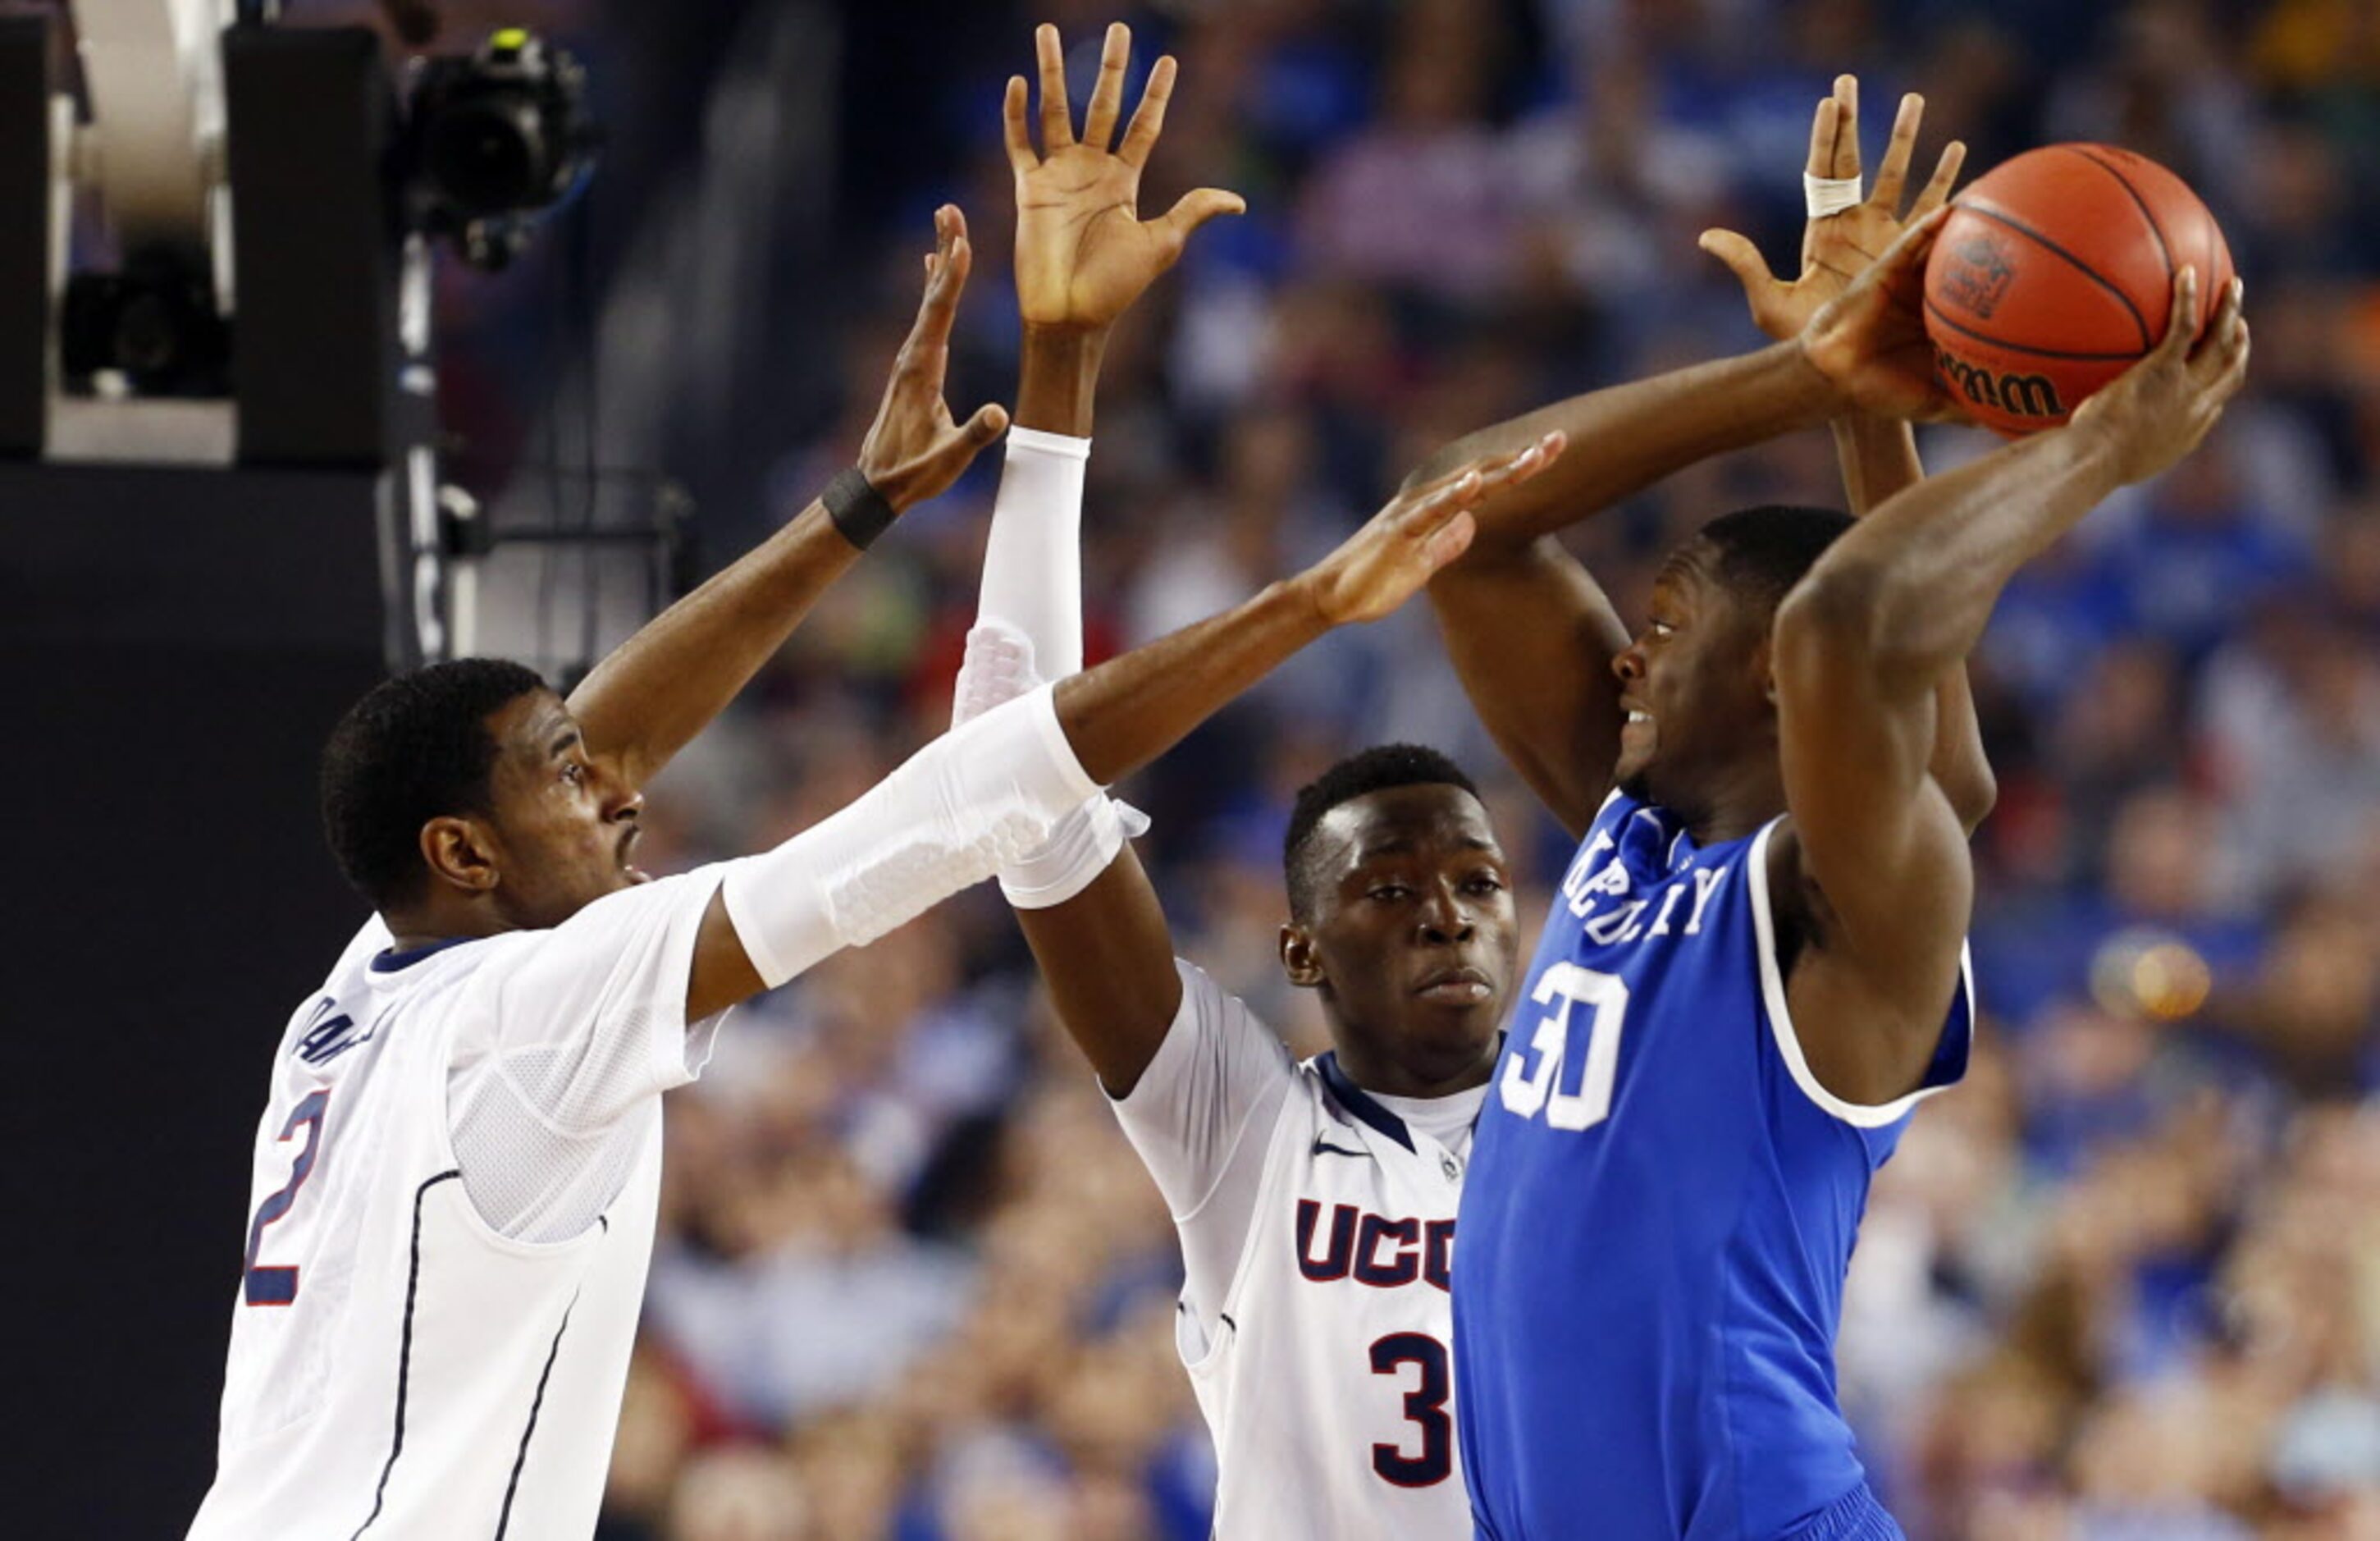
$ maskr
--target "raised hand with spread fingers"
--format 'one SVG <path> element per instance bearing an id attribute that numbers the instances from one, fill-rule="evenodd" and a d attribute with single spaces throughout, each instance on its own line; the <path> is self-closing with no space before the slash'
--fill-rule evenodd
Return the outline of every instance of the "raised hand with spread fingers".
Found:
<path id="1" fill-rule="evenodd" d="M 1901 206 L 1925 107 L 1922 95 L 1903 95 L 1874 187 L 1861 197 L 1858 79 L 1846 73 L 1815 108 L 1803 178 L 1808 205 L 1799 276 L 1790 284 L 1775 277 L 1750 241 L 1734 231 L 1712 230 L 1702 235 L 1700 247 L 1723 261 L 1742 284 L 1754 320 L 1770 337 L 1792 339 L 1911 228 L 1945 205 L 1964 162 L 1965 146 L 1955 139 L 1942 148 L 1932 175 L 1905 211 Z M 1832 423 L 1847 499 L 1853 515 L 1861 515 L 1924 479 L 1923 467 L 1907 421 L 1855 410 Z M 1937 698 L 1937 740 L 1931 770 L 1968 830 L 1977 827 L 1995 801 L 1996 791 L 1963 666 L 1945 675 Z M 1930 349 L 1912 317 L 1896 316 L 1905 366 L 1930 377 Z"/>
<path id="2" fill-rule="evenodd" d="M 1426 482 L 1407 487 L 1303 577 L 1323 619 L 1333 625 L 1375 621 L 1393 612 L 1468 547 L 1476 530 L 1469 510 L 1505 489 L 1524 482 L 1559 458 L 1566 445 L 1564 434 L 1552 431 L 1518 452 L 1485 455 Z"/>
<path id="3" fill-rule="evenodd" d="M 1179 258 L 1191 233 L 1213 216 L 1243 212 L 1245 202 L 1234 193 L 1205 187 L 1185 194 L 1162 216 L 1143 221 L 1136 212 L 1141 175 L 1160 137 L 1178 67 L 1170 55 L 1156 61 L 1128 127 L 1117 141 L 1131 45 L 1130 28 L 1117 22 L 1106 33 L 1098 79 L 1077 136 L 1069 105 L 1059 31 L 1046 23 L 1036 31 L 1040 102 L 1040 148 L 1037 153 L 1028 124 L 1028 87 L 1021 75 L 1009 79 L 1004 103 L 1005 139 L 1017 194 L 1016 282 L 1020 310 L 1026 326 L 1096 330 L 1112 322 Z"/>
<path id="4" fill-rule="evenodd" d="M 870 484 L 897 512 L 938 495 L 955 481 L 980 451 L 1008 429 L 1008 411 L 997 405 L 983 405 L 963 424 L 954 420 L 944 395 L 950 338 L 973 258 L 964 214 L 955 205 L 944 205 L 936 212 L 937 251 L 926 257 L 927 286 L 912 329 L 896 356 L 893 371 L 859 455 L 859 467 Z"/>
<path id="5" fill-rule="evenodd" d="M 1811 205 L 1803 235 L 1801 273 L 1790 282 L 1776 277 L 1749 238 L 1727 229 L 1707 230 L 1699 238 L 1700 248 L 1724 262 L 1742 285 L 1755 322 L 1769 336 L 1782 341 L 1796 336 L 1823 305 L 1843 292 L 1859 273 L 1878 260 L 1901 233 L 1946 203 L 1964 161 L 1965 146 L 1956 140 L 1945 146 L 1928 180 L 1904 212 L 1901 203 L 1924 115 L 1924 98 L 1914 93 L 1903 95 L 1874 187 L 1861 199 L 1855 195 L 1862 173 L 1858 129 L 1858 83 L 1855 76 L 1842 75 L 1815 114 L 1804 178 Z M 1852 201 L 1829 210 L 1829 202 L 1849 194 Z"/>

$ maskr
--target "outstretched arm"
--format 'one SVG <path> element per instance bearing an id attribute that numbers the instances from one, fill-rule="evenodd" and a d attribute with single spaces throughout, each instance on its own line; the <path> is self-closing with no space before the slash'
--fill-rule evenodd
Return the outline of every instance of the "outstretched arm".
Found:
<path id="1" fill-rule="evenodd" d="M 1483 504 L 1472 550 L 1431 582 L 1429 595 L 1449 656 L 1472 704 L 1505 757 L 1565 830 L 1583 835 L 1609 788 L 1621 721 L 1612 661 L 1630 645 L 1627 628 L 1604 592 L 1555 532 L 1702 458 L 1828 419 L 1841 407 L 1839 392 L 1789 343 L 1742 357 L 1581 395 L 1459 439 L 1424 463 L 1406 482 L 1419 486 L 1475 455 L 1512 452 L 1551 431 L 1577 446 L 1545 474 Z"/>
<path id="2" fill-rule="evenodd" d="M 1287 658 L 1335 625 L 1382 617 L 1462 551 L 1471 535 L 1469 508 L 1493 491 L 1533 475 L 1562 453 L 1555 435 L 1507 459 L 1463 468 L 1452 479 L 1401 496 L 1329 559 L 1296 578 L 1271 586 L 1233 610 L 1061 683 L 1055 695 L 1059 717 L 1086 770 L 1104 784 L 1155 758 Z M 1018 911 L 1027 938 L 1048 978 L 1061 1014 L 1113 1096 L 1127 1096 L 1160 1046 L 1181 1003 L 1171 938 L 1156 893 L 1128 844 L 1098 879 L 1072 901 L 1051 908 Z"/>
<path id="3" fill-rule="evenodd" d="M 1326 559 L 1230 612 L 981 715 L 921 750 L 856 802 L 771 853 L 729 864 L 699 928 L 688 986 L 688 1020 L 698 1019 L 787 979 L 841 947 L 861 945 L 990 873 L 1101 788 L 1156 758 L 1267 672 L 1333 625 L 1378 619 L 1398 606 L 1469 541 L 1472 508 L 1485 496 L 1534 474 L 1561 451 L 1558 435 L 1515 456 L 1466 467 L 1450 481 L 1397 498 Z"/>
<path id="4" fill-rule="evenodd" d="M 1055 904 L 1015 908 L 1020 927 L 1047 983 L 1057 1015 L 1111 1095 L 1127 1095 L 1153 1057 L 1180 1007 L 1180 981 L 1172 962 L 1175 949 L 1158 894 L 1130 843 L 1120 840 L 1112 858 L 1084 888 Z M 1096 376 L 1105 326 L 1082 334 L 1028 327 L 1024 348 L 1018 422 L 1025 427 L 1086 440 L 1089 436 Z M 1102 796 L 1069 815 L 1075 841 L 1087 839 L 1099 820 L 1117 817 Z M 1061 652 L 1066 639 L 1028 632 L 1036 658 L 1045 662 Z M 991 618 L 990 564 L 1007 533 L 996 522 L 987 560 L 987 619 Z M 1075 585 L 1074 657 L 1079 664 L 1079 567 L 1068 580 Z M 1048 613 L 1047 605 L 1014 607 Z"/>
<path id="5" fill-rule="evenodd" d="M 1543 476 L 1493 498 L 1480 508 L 1475 556 L 1526 542 L 1572 525 L 1693 463 L 1803 428 L 1814 428 L 1854 409 L 1900 420 L 1954 417 L 1955 412 L 1936 377 L 1933 355 L 1920 318 L 1903 308 L 1878 304 L 1840 316 L 1820 356 L 1806 334 L 1750 353 L 1573 397 L 1456 440 L 1426 461 L 1410 480 L 1426 480 L 1474 457 L 1513 453 L 1544 433 L 1559 431 L 1578 449 Z"/>
<path id="6" fill-rule="evenodd" d="M 1548 432 L 1560 431 L 1577 449 L 1548 474 L 1482 506 L 1475 552 L 1485 555 L 1558 532 L 1701 460 L 1828 421 L 1844 408 L 1843 394 L 1837 382 L 1813 370 L 1802 350 L 1790 342 L 1572 397 L 1455 440 L 1424 461 L 1408 482 L 1428 481 L 1475 457 L 1515 452 Z"/>
<path id="7" fill-rule="evenodd" d="M 1699 244 L 1725 263 L 1743 285 L 1755 322 L 1775 339 L 1796 337 L 1818 309 L 1882 254 L 1910 224 L 1923 219 L 1946 201 L 1963 162 L 1964 146 L 1955 140 L 1944 147 L 1934 173 L 1904 213 L 1900 205 L 1923 117 L 1923 97 L 1903 95 L 1873 188 L 1864 198 L 1837 208 L 1820 200 L 1815 188 L 1804 232 L 1801 273 L 1791 284 L 1776 279 L 1750 240 L 1730 230 L 1707 230 Z M 1937 693 L 1937 735 L 1930 770 L 1970 834 L 1990 810 L 1996 793 L 1963 661 L 1944 673 Z M 1832 426 L 1850 509 L 1858 517 L 1924 479 L 1911 426 L 1896 419 L 1858 412 L 1837 419 Z M 1834 184 L 1843 196 L 1856 198 L 1861 173 L 1857 79 L 1840 75 L 1815 114 L 1804 177 Z"/>
<path id="8" fill-rule="evenodd" d="M 1557 432 L 1510 455 L 1467 464 L 1443 480 L 1402 492 L 1330 554 L 1297 576 L 1270 586 L 1232 609 L 1059 684 L 1055 697 L 1059 719 L 1087 773 L 1104 785 L 1154 760 L 1227 702 L 1330 629 L 1384 618 L 1465 550 L 1474 537 L 1475 509 L 1488 499 L 1558 463 L 1565 443 Z"/>
<path id="9" fill-rule="evenodd" d="M 1838 540 L 1780 606 L 1773 636 L 1781 761 L 1791 822 L 1782 846 L 1805 933 L 1787 993 L 1815 1074 L 1834 1093 L 1867 1104 L 1892 1100 L 1919 1086 L 1953 987 L 1973 887 L 1963 829 L 1928 769 L 1936 748 L 1938 682 L 1973 649 L 2008 579 L 2117 487 L 2160 473 L 2195 447 L 2244 379 L 2249 342 L 2235 284 L 2195 352 L 2196 278 L 2187 268 L 2177 284 L 2166 340 L 2141 363 L 2084 404 L 2070 426 L 2043 432 L 1893 497 Z M 1913 308 L 1935 223 L 1918 228 L 1813 323 L 1814 357 L 1825 357 L 1830 318 L 1883 297 Z"/>
<path id="10" fill-rule="evenodd" d="M 1504 757 L 1560 825 L 1575 838 L 1583 835 L 1609 790 L 1618 753 L 1621 715 L 1611 661 L 1630 645 L 1627 626 L 1585 566 L 1551 534 L 1524 542 L 1478 547 L 1432 582 L 1428 596 L 1448 655 L 1477 714 Z"/>
<path id="11" fill-rule="evenodd" d="M 1526 479 L 1560 455 L 1557 435 L 1515 455 L 1466 465 L 1440 482 L 1400 496 L 1321 563 L 1221 616 L 981 713 L 918 753 L 856 803 L 771 853 L 731 864 L 699 928 L 687 995 L 690 1020 L 785 981 L 839 947 L 859 945 L 1016 859 L 1107 785 L 1154 759 L 1269 670 L 1331 626 L 1386 615 L 1461 551 L 1472 536 L 1471 510 L 1483 499 Z M 1072 950 L 1062 966 L 1079 992 L 1095 992 L 1102 963 L 1129 977 L 1141 1007 L 1174 981 L 1161 914 L 1136 868 L 1111 869 L 1096 880 L 1140 905 L 1118 924 L 1053 938 Z M 1044 293 L 1020 272 L 1020 297 L 1029 324 L 1082 317 L 1103 325 L 1172 261 L 1179 243 L 1160 246 L 1155 262 L 1097 264 L 1096 217 L 1087 232 L 1061 219 L 1076 249 L 1063 313 L 1036 312 Z M 1097 348 L 1038 352 L 1027 367 L 1028 412 L 1046 431 L 1087 428 Z M 1112 1088 L 1126 1088 L 1148 1064 L 1100 1037 L 1093 1059 Z M 1172 70 L 1162 64 L 1124 145 L 1152 143 Z M 1060 90 L 1054 31 L 1041 41 L 1045 94 Z M 1128 244 L 1145 237 L 1125 197 L 1117 238 Z M 1141 276 L 1111 291 L 1083 283 L 1085 272 Z M 1017 150 L 1023 96 L 1011 85 L 1012 154 Z M 1060 996 L 1071 1024 L 1098 996 Z M 1205 200 L 1218 212 L 1237 200 L 1218 193 Z M 1102 75 L 1120 91 L 1121 59 Z M 1112 310 L 1083 297 L 1106 293 Z"/>
<path id="12" fill-rule="evenodd" d="M 1933 414 L 1941 405 L 1922 336 L 1871 333 L 1861 366 L 1828 378 L 1815 371 L 1796 339 L 1801 324 L 1840 284 L 1826 264 L 1840 261 L 1846 279 L 1897 234 L 1900 177 L 1916 127 L 1911 120 L 1875 200 L 1811 230 L 1855 219 L 1869 249 L 1833 246 L 1806 249 L 1803 278 L 1790 285 L 1775 283 L 1743 237 L 1716 231 L 1704 242 L 1744 276 L 1759 321 L 1780 342 L 1760 352 L 1582 395 L 1455 441 L 1415 473 L 1424 479 L 1457 458 L 1524 442 L 1530 434 L 1558 428 L 1579 446 L 1550 472 L 1484 506 L 1473 552 L 1431 583 L 1431 599 L 1453 663 L 1475 709 L 1503 752 L 1559 820 L 1575 834 L 1584 831 L 1609 789 L 1621 720 L 1611 661 L 1628 646 L 1627 628 L 1593 579 L 1554 533 L 1703 458 L 1840 417 L 1856 403 L 1881 419 Z M 1939 203 L 1957 167 L 1955 151 L 1919 201 Z M 1820 113 L 1830 170 L 1838 126 L 1832 98 Z M 1813 170 L 1822 147 L 1814 134 Z"/>
<path id="13" fill-rule="evenodd" d="M 1234 194 L 1204 188 L 1185 196 L 1165 218 L 1142 222 L 1135 212 L 1140 175 L 1159 139 L 1176 78 L 1175 60 L 1160 56 L 1119 141 L 1132 33 L 1112 24 L 1078 139 L 1066 95 L 1060 36 L 1051 25 L 1036 30 L 1042 146 L 1036 152 L 1024 79 L 1011 79 L 1004 103 L 1005 138 L 1018 203 L 1015 271 L 1024 336 L 1017 426 L 1062 438 L 1013 446 L 989 540 L 980 611 L 958 694 L 962 718 L 1038 681 L 1075 674 L 1082 663 L 1079 542 L 1081 462 L 1020 465 L 1020 457 L 1088 453 L 1099 370 L 1111 324 L 1178 258 L 1187 236 L 1208 218 L 1244 207 Z M 1128 1094 L 1162 1042 L 1181 1003 L 1172 940 L 1157 892 L 1126 839 L 1120 812 L 1103 794 L 1069 814 L 1049 843 L 1000 874 L 1063 1024 L 1111 1093 Z M 1014 666 L 1020 641 L 1033 678 Z"/>
<path id="14" fill-rule="evenodd" d="M 606 657 L 572 694 L 568 702 L 592 752 L 609 758 L 631 786 L 641 786 L 717 715 L 787 637 L 831 582 L 856 563 L 860 551 L 838 530 L 821 502 L 814 501 L 771 539 L 667 609 Z M 897 513 L 939 494 L 1005 429 L 1007 414 L 998 406 L 982 406 L 964 424 L 954 424 L 942 394 L 950 331 L 972 261 L 962 214 L 947 205 L 936 216 L 938 251 L 928 259 L 927 292 L 858 459 L 859 470 Z"/>

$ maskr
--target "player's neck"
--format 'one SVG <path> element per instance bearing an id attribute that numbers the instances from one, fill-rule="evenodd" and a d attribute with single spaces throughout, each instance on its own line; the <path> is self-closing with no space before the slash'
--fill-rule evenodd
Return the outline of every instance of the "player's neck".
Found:
<path id="1" fill-rule="evenodd" d="M 1691 806 L 1673 806 L 1686 819 L 1688 832 L 1697 846 L 1706 846 L 1747 837 L 1788 809 L 1780 770 L 1773 750 L 1757 760 L 1749 760 L 1716 777 L 1703 796 L 1694 799 Z"/>
<path id="2" fill-rule="evenodd" d="M 1433 1098 L 1453 1095 L 1484 1085 L 1492 1075 L 1501 1040 L 1491 1041 L 1479 1059 L 1450 1071 L 1405 1065 L 1385 1053 L 1375 1054 L 1344 1033 L 1332 1034 L 1340 1068 L 1356 1086 L 1372 1095 L 1416 1098 Z"/>
<path id="3" fill-rule="evenodd" d="M 457 939 L 487 937 L 515 928 L 492 908 L 465 904 L 424 904 L 383 910 L 382 918 L 392 935 L 393 951 L 404 953 Z"/>

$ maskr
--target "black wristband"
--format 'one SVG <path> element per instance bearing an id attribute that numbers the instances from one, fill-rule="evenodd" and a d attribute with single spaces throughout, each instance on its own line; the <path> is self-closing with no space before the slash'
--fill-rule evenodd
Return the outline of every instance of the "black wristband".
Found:
<path id="1" fill-rule="evenodd" d="M 844 470 L 827 485 L 820 499 L 839 532 L 855 547 L 865 551 L 898 516 L 891 504 L 869 481 L 856 466 Z"/>

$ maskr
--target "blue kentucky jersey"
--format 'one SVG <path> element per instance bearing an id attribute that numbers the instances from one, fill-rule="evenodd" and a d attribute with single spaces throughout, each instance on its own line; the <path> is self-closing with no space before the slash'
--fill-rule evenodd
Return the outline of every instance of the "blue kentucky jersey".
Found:
<path id="1" fill-rule="evenodd" d="M 1774 821 L 1752 836 L 1699 848 L 1667 811 L 1614 793 L 1598 814 L 1557 897 L 1480 1121 L 1462 1205 L 1453 1295 L 1462 1449 L 1481 1536 L 1504 1541 L 1593 1535 L 1598 1541 L 1774 1541 L 1799 1529 L 1850 1535 L 1844 1518 L 1873 1502 L 1836 1396 L 1832 1352 L 1845 1273 L 1873 1172 L 1890 1156 L 1919 1092 L 1886 1107 L 1855 1107 L 1829 1095 L 1810 1073 L 1792 1031 L 1773 941 L 1765 865 Z M 1939 1089 L 1963 1074 L 1973 1012 L 1962 979 L 1925 1090 Z"/>

